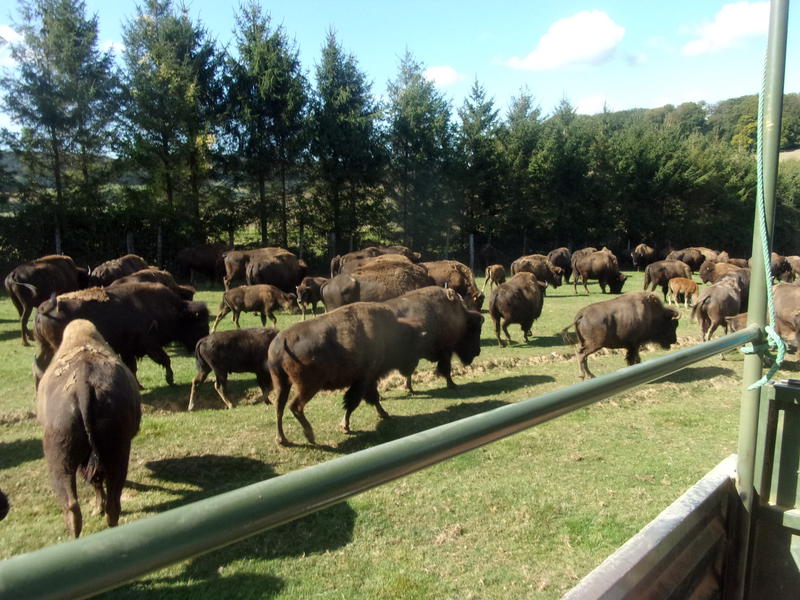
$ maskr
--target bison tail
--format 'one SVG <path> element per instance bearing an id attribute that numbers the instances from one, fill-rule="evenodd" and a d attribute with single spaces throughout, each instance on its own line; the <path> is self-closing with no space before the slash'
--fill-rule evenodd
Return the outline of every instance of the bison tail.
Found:
<path id="1" fill-rule="evenodd" d="M 706 309 L 703 308 L 705 304 L 709 301 L 710 297 L 707 297 L 698 302 L 695 302 L 692 308 L 691 315 L 692 322 L 696 322 L 700 320 L 701 311 Z"/>
<path id="2" fill-rule="evenodd" d="M 83 390 L 78 393 L 78 405 L 82 420 L 84 429 L 86 433 L 91 451 L 90 456 L 86 464 L 81 467 L 81 472 L 83 477 L 86 482 L 91 482 L 94 478 L 100 468 L 99 459 L 95 442 L 91 414 L 92 406 L 96 399 L 95 390 L 90 386 L 86 386 Z"/>
<path id="3" fill-rule="evenodd" d="M 578 342 L 578 338 L 577 333 L 570 333 L 568 330 L 576 326 L 576 322 L 573 322 L 562 330 L 561 330 L 560 334 L 563 342 L 567 345 L 576 345 Z"/>

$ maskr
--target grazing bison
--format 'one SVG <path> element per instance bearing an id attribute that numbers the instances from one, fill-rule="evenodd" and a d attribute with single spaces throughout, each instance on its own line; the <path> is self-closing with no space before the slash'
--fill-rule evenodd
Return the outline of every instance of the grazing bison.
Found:
<path id="1" fill-rule="evenodd" d="M 304 407 L 318 391 L 348 388 L 344 396 L 345 415 L 341 423 L 342 429 L 348 433 L 350 416 L 362 399 L 375 407 L 381 419 L 389 416 L 380 404 L 377 383 L 380 378 L 396 368 L 406 377 L 415 371 L 418 360 L 418 346 L 423 333 L 419 325 L 405 319 L 398 319 L 389 307 L 381 303 L 359 302 L 329 312 L 309 321 L 300 322 L 278 333 L 270 347 L 268 355 L 269 367 L 276 399 L 277 443 L 285 445 L 289 443 L 283 431 L 282 419 L 291 387 L 296 389 L 289 408 L 301 425 L 307 440 L 314 444 L 313 429 L 304 414 Z"/>
<path id="2" fill-rule="evenodd" d="M 176 273 L 182 277 L 187 276 L 194 285 L 198 273 L 211 281 L 217 281 L 224 276 L 225 272 L 223 257 L 226 247 L 222 244 L 202 244 L 204 245 L 182 248 L 175 256 Z"/>
<path id="3" fill-rule="evenodd" d="M 800 256 L 793 255 L 791 256 L 785 256 L 786 260 L 789 264 L 791 266 L 792 272 L 794 276 L 800 276 Z"/>
<path id="4" fill-rule="evenodd" d="M 534 254 L 521 257 L 512 262 L 511 267 L 511 273 L 514 275 L 520 272 L 528 272 L 533 274 L 536 279 L 549 285 L 555 288 L 561 285 L 563 276 L 563 272 L 561 268 L 552 264 L 546 256 L 539 254 Z"/>
<path id="5" fill-rule="evenodd" d="M 366 256 L 359 258 L 354 258 L 342 264 L 338 274 L 344 275 L 349 274 L 367 264 L 386 264 L 393 263 L 414 264 L 410 259 L 400 254 L 381 254 L 374 256 Z"/>
<path id="6" fill-rule="evenodd" d="M 506 342 L 500 338 L 501 318 L 502 326 L 509 343 L 512 341 L 507 327 L 513 323 L 520 324 L 524 337 L 525 342 L 527 343 L 533 321 L 541 315 L 544 296 L 544 286 L 533 274 L 526 272 L 520 272 L 515 275 L 507 282 L 497 287 L 490 296 L 489 305 L 489 314 L 493 321 L 497 338 L 500 346 L 507 346 Z"/>
<path id="7" fill-rule="evenodd" d="M 498 286 L 506 281 L 506 273 L 504 267 L 499 264 L 494 264 L 486 267 L 485 274 L 485 279 L 482 290 L 484 292 L 488 282 L 490 290 L 494 287 Z"/>
<path id="8" fill-rule="evenodd" d="M 237 329 L 240 328 L 239 319 L 241 312 L 252 312 L 260 314 L 262 326 L 266 325 L 267 315 L 275 327 L 278 321 L 272 312 L 280 308 L 295 313 L 300 312 L 296 305 L 297 299 L 295 294 L 287 294 L 275 286 L 267 284 L 259 285 L 248 285 L 232 288 L 224 292 L 219 311 L 210 331 L 215 332 L 219 323 L 227 314 L 233 312 L 232 320 Z"/>
<path id="9" fill-rule="evenodd" d="M 663 260 L 652 263 L 645 268 L 643 291 L 654 291 L 657 286 L 661 286 L 665 302 L 667 300 L 668 282 L 675 277 L 680 277 L 688 279 L 692 279 L 692 272 L 688 265 L 679 260 Z"/>
<path id="10" fill-rule="evenodd" d="M 743 292 L 740 280 L 736 273 L 730 273 L 702 291 L 695 302 L 692 312 L 692 320 L 699 322 L 703 341 L 709 340 L 719 326 L 722 326 L 724 331 L 728 334 L 728 324 L 725 318 L 734 316 L 742 312 Z"/>
<path id="11" fill-rule="evenodd" d="M 682 277 L 676 277 L 669 280 L 668 286 L 669 290 L 668 302 L 678 304 L 679 296 L 682 296 L 684 301 L 684 307 L 688 309 L 689 303 L 693 304 L 693 298 L 698 294 L 698 287 L 697 283 L 690 279 Z"/>
<path id="12" fill-rule="evenodd" d="M 323 277 L 305 277 L 296 288 L 297 301 L 302 311 L 302 319 L 305 320 L 307 306 L 310 304 L 312 308 L 312 314 L 316 317 L 316 312 L 317 304 L 322 302 L 321 287 L 326 284 L 329 280 Z"/>
<path id="13" fill-rule="evenodd" d="M 248 285 L 267 284 L 273 285 L 285 292 L 294 292 L 296 287 L 305 276 L 307 269 L 307 264 L 288 251 L 260 255 L 251 257 L 246 267 L 246 281 Z"/>
<path id="14" fill-rule="evenodd" d="M 577 256 L 573 255 L 573 280 L 574 292 L 577 293 L 577 284 L 580 277 L 587 295 L 589 291 L 586 283 L 590 279 L 597 279 L 602 292 L 606 294 L 607 285 L 610 293 L 619 294 L 627 277 L 620 272 L 616 257 L 609 251 L 604 249 L 593 253 Z"/>
<path id="15" fill-rule="evenodd" d="M 9 511 L 10 507 L 9 502 L 6 495 L 0 489 L 0 520 L 3 520 L 7 515 Z"/>
<path id="16" fill-rule="evenodd" d="M 140 256 L 133 254 L 128 254 L 121 257 L 103 262 L 92 270 L 89 276 L 89 283 L 94 286 L 108 286 L 115 280 L 120 278 L 148 268 L 147 262 Z"/>
<path id="17" fill-rule="evenodd" d="M 406 292 L 435 284 L 434 280 L 429 276 L 426 269 L 420 265 L 395 262 L 386 263 L 378 261 L 366 264 L 349 274 L 340 274 L 334 277 L 321 288 L 322 298 L 328 311 L 358 301 L 368 301 L 379 302 L 399 296 Z"/>
<path id="18" fill-rule="evenodd" d="M 692 273 L 698 270 L 702 264 L 706 259 L 705 255 L 697 248 L 693 247 L 689 247 L 681 250 L 674 250 L 667 255 L 666 260 L 678 260 L 683 262 L 688 265 Z"/>
<path id="19" fill-rule="evenodd" d="M 419 263 L 426 268 L 429 276 L 433 279 L 437 286 L 453 289 L 463 298 L 465 304 L 468 309 L 480 311 L 485 297 L 482 291 L 478 289 L 472 271 L 465 264 L 452 260 L 442 260 Z"/>
<path id="20" fill-rule="evenodd" d="M 574 266 L 577 260 L 581 258 L 592 254 L 598 251 L 596 247 L 585 247 L 585 248 L 577 250 L 571 254 L 570 269 L 572 271 L 574 271 Z"/>
<path id="21" fill-rule="evenodd" d="M 18 266 L 6 276 L 4 284 L 9 296 L 19 315 L 22 340 L 23 346 L 30 346 L 29 339 L 33 339 L 33 335 L 28 329 L 28 320 L 34 307 L 42 303 L 52 295 L 74 291 L 85 288 L 88 283 L 88 270 L 79 269 L 70 257 L 59 255 L 49 255 Z"/>
<path id="22" fill-rule="evenodd" d="M 229 373 L 255 373 L 264 402 L 269 403 L 268 394 L 271 387 L 271 381 L 267 361 L 269 347 L 279 330 L 272 328 L 248 328 L 209 334 L 198 341 L 195 350 L 197 372 L 192 381 L 188 407 L 188 411 L 193 411 L 196 387 L 204 381 L 213 369 L 215 380 L 214 387 L 228 410 L 234 407 L 226 396 L 225 389 Z"/>
<path id="23" fill-rule="evenodd" d="M 411 291 L 385 302 L 398 318 L 404 318 L 421 324 L 425 334 L 420 341 L 418 357 L 437 363 L 437 373 L 446 379 L 448 388 L 456 388 L 451 375 L 452 353 L 456 354 L 464 365 L 469 365 L 480 352 L 480 338 L 483 319 L 479 312 L 467 308 L 455 290 L 433 286 Z M 406 377 L 406 389 L 413 393 L 411 377 L 409 373 Z"/>
<path id="24" fill-rule="evenodd" d="M 204 303 L 183 300 L 176 294 L 161 284 L 147 283 L 128 283 L 107 288 L 95 287 L 54 297 L 40 305 L 35 321 L 36 338 L 39 343 L 39 349 L 34 366 L 37 382 L 60 344 L 65 327 L 70 321 L 81 318 L 93 322 L 103 337 L 135 375 L 137 358 L 146 355 L 166 369 L 166 382 L 173 385 L 173 374 L 169 357 L 162 347 L 177 340 L 192 353 L 198 340 L 208 334 L 208 309 Z"/>
<path id="25" fill-rule="evenodd" d="M 177 284 L 172 274 L 167 271 L 154 268 L 147 268 L 125 276 L 115 280 L 108 286 L 111 287 L 122 284 L 136 282 L 140 283 L 144 282 L 157 283 L 164 285 L 174 292 L 184 300 L 193 300 L 196 290 L 190 286 Z"/>
<path id="26" fill-rule="evenodd" d="M 706 260 L 701 266 L 699 270 L 699 276 L 704 283 L 714 283 L 728 273 L 737 271 L 741 268 L 729 263 L 722 263 Z"/>
<path id="27" fill-rule="evenodd" d="M 251 259 L 266 258 L 273 256 L 280 256 L 284 254 L 291 254 L 288 250 L 278 247 L 266 247 L 249 250 L 230 250 L 222 254 L 225 273 L 223 277 L 223 283 L 225 290 L 229 289 L 231 282 L 235 279 L 246 280 L 246 275 L 247 267 Z"/>
<path id="28" fill-rule="evenodd" d="M 576 355 L 579 363 L 581 379 L 594 376 L 587 367 L 587 357 L 602 348 L 625 348 L 627 365 L 633 365 L 640 362 L 639 349 L 645 343 L 659 343 L 665 350 L 677 341 L 676 332 L 678 324 L 679 312 L 671 307 L 665 307 L 654 293 L 638 291 L 625 294 L 619 297 L 591 304 L 579 310 L 572 324 L 562 331 L 562 335 L 566 337 L 567 331 L 574 326 L 580 346 Z"/>
<path id="29" fill-rule="evenodd" d="M 106 342 L 92 323 L 83 319 L 75 319 L 64 328 L 62 341 L 43 377 L 37 391 L 37 418 L 44 428 L 43 446 L 53 488 L 62 504 L 65 521 L 71 536 L 79 537 L 82 527 L 82 518 L 76 487 L 76 475 L 79 470 L 85 480 L 93 484 L 96 493 L 98 513 L 105 513 L 108 526 L 116 526 L 120 515 L 120 498 L 127 474 L 131 441 L 138 431 L 141 417 L 139 388 L 135 377 Z"/>
<path id="30" fill-rule="evenodd" d="M 331 279 L 339 274 L 349 272 L 366 262 L 366 259 L 389 254 L 402 256 L 413 263 L 418 263 L 421 259 L 421 254 L 401 245 L 392 245 L 390 246 L 370 246 L 361 250 L 350 252 L 344 255 L 337 255 L 331 261 Z M 354 261 L 358 263 L 355 267 L 352 265 L 347 265 Z"/>
<path id="31" fill-rule="evenodd" d="M 645 270 L 643 269 L 656 260 L 655 249 L 643 243 L 641 243 L 636 246 L 631 254 L 633 267 L 638 271 Z"/>
<path id="32" fill-rule="evenodd" d="M 572 255 L 567 247 L 561 247 L 550 251 L 547 255 L 548 260 L 555 266 L 560 268 L 563 273 L 565 282 L 569 283 L 570 276 L 572 269 L 572 263 L 571 261 Z"/>

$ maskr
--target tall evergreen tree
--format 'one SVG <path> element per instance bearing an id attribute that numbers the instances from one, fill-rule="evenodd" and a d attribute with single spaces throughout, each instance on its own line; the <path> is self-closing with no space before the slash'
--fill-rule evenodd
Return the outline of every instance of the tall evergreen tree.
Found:
<path id="1" fill-rule="evenodd" d="M 107 179 L 108 172 L 102 159 L 109 147 L 117 105 L 117 86 L 111 55 L 98 50 L 97 17 L 87 18 L 83 0 L 23 0 L 19 6 L 20 20 L 16 26 L 23 36 L 23 41 L 12 46 L 12 54 L 19 66 L 0 81 L 5 92 L 4 108 L 21 130 L 11 143 L 28 171 L 27 191 L 33 200 L 52 209 L 56 253 L 62 252 L 62 236 L 68 212 L 77 206 L 98 201 L 100 188 Z"/>
<path id="2" fill-rule="evenodd" d="M 453 132 L 450 123 L 450 104 L 433 84 L 424 78 L 421 64 L 407 51 L 401 60 L 398 76 L 388 84 L 388 130 L 389 168 L 388 177 L 389 193 L 397 205 L 397 219 L 403 232 L 403 243 L 411 247 L 425 249 L 441 241 L 436 238 L 454 221 L 450 199 L 449 170 L 452 159 Z"/>
<path id="3" fill-rule="evenodd" d="M 384 211 L 375 189 L 380 180 L 382 163 L 385 159 L 378 130 L 379 111 L 371 94 L 371 87 L 364 74 L 359 70 L 356 59 L 344 52 L 331 31 L 322 50 L 322 58 L 316 69 L 316 87 L 311 113 L 313 175 L 321 211 L 320 226 L 333 238 L 328 250 L 333 253 L 345 248 L 343 236 L 348 236 L 352 247 L 361 224 L 377 224 Z"/>

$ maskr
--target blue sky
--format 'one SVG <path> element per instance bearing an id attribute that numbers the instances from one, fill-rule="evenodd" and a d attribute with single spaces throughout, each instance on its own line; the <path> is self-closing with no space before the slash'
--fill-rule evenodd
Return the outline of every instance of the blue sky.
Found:
<path id="1" fill-rule="evenodd" d="M 716 101 L 759 92 L 766 40 L 768 3 L 703 0 L 673 0 L 669 2 L 618 0 L 564 0 L 558 3 L 541 0 L 479 2 L 472 0 L 406 0 L 400 2 L 377 0 L 274 0 L 261 3 L 276 25 L 281 25 L 298 46 L 303 67 L 311 79 L 328 30 L 332 28 L 345 51 L 355 56 L 378 98 L 385 93 L 386 83 L 396 75 L 400 58 L 409 49 L 457 109 L 477 78 L 501 110 L 525 85 L 546 115 L 565 97 L 582 113 L 640 107 L 649 108 L 688 101 Z M 223 45 L 231 41 L 237 4 L 209 0 L 186 1 L 190 13 Z M 99 15 L 100 39 L 107 44 L 122 44 L 122 23 L 136 15 L 135 1 L 86 0 L 88 12 Z M 795 7 L 790 13 L 785 92 L 800 92 L 800 18 Z M 12 37 L 14 13 L 0 14 L 0 36 Z M 0 62 L 8 63 L 7 56 L 0 55 Z"/>

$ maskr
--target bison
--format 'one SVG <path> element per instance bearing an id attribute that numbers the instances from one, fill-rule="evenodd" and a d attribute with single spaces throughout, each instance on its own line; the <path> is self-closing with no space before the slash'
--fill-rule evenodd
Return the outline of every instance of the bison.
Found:
<path id="1" fill-rule="evenodd" d="M 349 274 L 340 274 L 334 277 L 321 288 L 322 298 L 328 311 L 357 301 L 382 301 L 399 296 L 406 292 L 435 284 L 424 267 L 416 264 L 396 263 L 377 262 L 366 264 Z"/>
<path id="2" fill-rule="evenodd" d="M 223 277 L 223 283 L 225 290 L 229 289 L 232 281 L 236 279 L 246 280 L 246 273 L 248 265 L 252 259 L 265 258 L 287 254 L 294 255 L 287 250 L 279 247 L 266 247 L 249 250 L 230 250 L 222 254 L 223 264 L 225 273 Z"/>
<path id="3" fill-rule="evenodd" d="M 437 373 L 446 379 L 448 388 L 456 388 L 451 375 L 451 363 L 454 352 L 465 366 L 471 364 L 474 358 L 480 354 L 480 340 L 483 318 L 479 312 L 467 308 L 455 290 L 433 286 L 411 291 L 385 302 L 398 318 L 404 318 L 420 323 L 426 333 L 420 341 L 419 357 L 437 363 Z M 406 378 L 406 390 L 413 392 L 410 373 Z"/>
<path id="4" fill-rule="evenodd" d="M 211 281 L 218 281 L 225 273 L 223 255 L 226 247 L 222 244 L 205 244 L 197 246 L 182 248 L 175 256 L 176 273 L 182 277 L 187 276 L 194 285 L 198 273 Z"/>
<path id="5" fill-rule="evenodd" d="M 692 272 L 688 265 L 679 260 L 663 260 L 652 263 L 645 268 L 644 281 L 643 289 L 646 291 L 654 291 L 657 286 L 661 286 L 665 302 L 667 299 L 668 283 L 671 278 L 680 277 L 688 279 L 692 279 Z"/>
<path id="6" fill-rule="evenodd" d="M 375 256 L 366 256 L 358 258 L 353 258 L 342 264 L 338 274 L 344 275 L 349 274 L 367 264 L 394 264 L 398 263 L 407 264 L 415 264 L 408 258 L 400 254 L 380 254 Z"/>
<path id="7" fill-rule="evenodd" d="M 246 267 L 246 281 L 247 285 L 268 284 L 275 286 L 286 293 L 294 292 L 297 286 L 306 274 L 307 264 L 288 251 L 260 255 L 251 257 Z"/>
<path id="8" fill-rule="evenodd" d="M 656 260 L 655 249 L 643 243 L 639 243 L 634 249 L 631 255 L 633 267 L 638 271 L 642 271 L 650 264 Z"/>
<path id="9" fill-rule="evenodd" d="M 561 268 L 552 264 L 546 256 L 539 254 L 534 254 L 521 257 L 511 263 L 511 273 L 514 275 L 520 272 L 528 272 L 533 274 L 536 279 L 555 288 L 561 285 L 563 276 L 563 272 Z"/>
<path id="10" fill-rule="evenodd" d="M 572 269 L 572 263 L 571 261 L 572 255 L 567 247 L 561 247 L 550 251 L 547 255 L 548 260 L 555 266 L 560 268 L 563 273 L 565 282 L 569 283 L 570 276 Z"/>
<path id="11" fill-rule="evenodd" d="M 699 276 L 704 283 L 714 283 L 727 273 L 734 272 L 741 268 L 729 263 L 722 263 L 706 260 L 701 266 L 699 270 Z"/>
<path id="12" fill-rule="evenodd" d="M 89 276 L 89 283 L 94 286 L 108 286 L 115 280 L 120 278 L 148 268 L 147 262 L 140 256 L 133 254 L 128 254 L 121 257 L 103 262 L 92 270 Z"/>
<path id="13" fill-rule="evenodd" d="M 115 280 L 108 286 L 111 287 L 126 283 L 138 282 L 139 283 L 144 282 L 159 283 L 167 287 L 174 292 L 184 300 L 192 300 L 196 291 L 192 286 L 182 285 L 177 284 L 172 274 L 167 271 L 154 268 L 147 268 L 125 276 Z"/>
<path id="14" fill-rule="evenodd" d="M 296 389 L 289 408 L 302 427 L 307 440 L 313 444 L 315 439 L 312 427 L 304 415 L 304 407 L 318 391 L 348 388 L 344 395 L 345 414 L 340 427 L 350 433 L 349 418 L 362 399 L 375 407 L 381 419 L 389 416 L 381 405 L 377 387 L 378 379 L 397 368 L 405 377 L 414 372 L 418 362 L 418 345 L 423 332 L 418 324 L 395 316 L 392 310 L 383 303 L 358 302 L 329 312 L 309 321 L 302 321 L 278 333 L 270 346 L 268 361 L 276 401 L 277 443 L 285 445 L 289 444 L 283 430 L 282 420 L 291 387 Z"/>
<path id="15" fill-rule="evenodd" d="M 3 520 L 7 515 L 10 509 L 9 501 L 6 495 L 0 489 L 0 520 Z"/>
<path id="16" fill-rule="evenodd" d="M 357 251 L 350 252 L 342 256 L 338 255 L 331 260 L 331 278 L 335 277 L 336 275 L 349 272 L 361 265 L 368 259 L 387 254 L 400 255 L 409 260 L 409 262 L 416 263 L 420 262 L 421 258 L 421 254 L 401 245 L 393 245 L 389 246 L 370 246 Z M 348 264 L 355 261 L 358 265 L 354 266 Z"/>
<path id="17" fill-rule="evenodd" d="M 589 291 L 586 283 L 590 279 L 597 279 L 602 292 L 606 294 L 606 285 L 611 293 L 620 294 L 627 276 L 620 272 L 616 257 L 609 251 L 604 249 L 590 254 L 580 255 L 576 258 L 573 254 L 573 280 L 574 292 L 577 293 L 577 284 L 580 277 L 587 295 Z"/>
<path id="18" fill-rule="evenodd" d="M 106 342 L 92 323 L 83 319 L 74 319 L 64 329 L 61 344 L 44 374 L 37 391 L 37 418 L 44 428 L 43 448 L 53 487 L 62 504 L 65 521 L 70 534 L 76 538 L 81 534 L 82 518 L 76 487 L 76 475 L 79 470 L 85 480 L 91 482 L 95 488 L 98 512 L 106 515 L 107 524 L 112 527 L 118 524 L 122 489 L 126 480 L 131 443 L 139 428 L 141 416 L 139 388 L 135 377 Z"/>
<path id="19" fill-rule="evenodd" d="M 707 288 L 700 294 L 695 303 L 692 312 L 692 320 L 699 322 L 703 341 L 709 340 L 719 326 L 722 326 L 724 331 L 728 334 L 728 326 L 726 318 L 740 314 L 744 302 L 742 284 L 737 272 L 722 276 L 718 281 Z"/>
<path id="20" fill-rule="evenodd" d="M 778 281 L 786 282 L 790 282 L 794 280 L 794 274 L 791 262 L 787 260 L 787 258 L 774 252 L 771 252 L 770 265 L 770 271 L 773 278 Z M 752 257 L 748 262 L 749 267 L 752 263 Z"/>
<path id="21" fill-rule="evenodd" d="M 71 257 L 59 255 L 48 255 L 18 266 L 6 276 L 4 283 L 9 296 L 19 315 L 22 340 L 23 346 L 30 346 L 29 339 L 33 339 L 33 335 L 28 329 L 28 320 L 34 307 L 39 305 L 51 296 L 78 290 L 87 287 L 89 278 L 88 271 L 78 268 Z"/>
<path id="22" fill-rule="evenodd" d="M 317 304 L 322 302 L 321 287 L 326 284 L 329 280 L 323 277 L 305 277 L 296 288 L 297 301 L 301 309 L 302 315 L 302 319 L 305 320 L 307 306 L 310 304 L 312 308 L 312 314 L 316 315 Z"/>
<path id="23" fill-rule="evenodd" d="M 209 334 L 198 341 L 195 350 L 197 372 L 192 381 L 187 411 L 193 411 L 196 387 L 204 381 L 213 369 L 215 380 L 214 387 L 228 410 L 234 407 L 226 396 L 225 389 L 229 373 L 255 373 L 264 402 L 269 403 L 268 394 L 271 387 L 271 381 L 267 361 L 268 348 L 279 331 L 273 328 L 248 328 Z"/>
<path id="24" fill-rule="evenodd" d="M 419 263 L 426 268 L 429 276 L 433 279 L 436 285 L 455 290 L 462 297 L 467 308 L 480 311 L 485 297 L 483 292 L 477 288 L 474 276 L 470 268 L 460 262 L 452 260 L 442 260 Z"/>
<path id="25" fill-rule="evenodd" d="M 504 347 L 506 343 L 500 336 L 501 318 L 502 326 L 509 343 L 512 341 L 507 327 L 513 323 L 520 324 L 524 337 L 525 342 L 527 343 L 533 321 L 541 315 L 544 295 L 544 286 L 533 274 L 526 272 L 516 273 L 508 282 L 497 287 L 492 293 L 489 303 L 489 314 L 493 321 L 497 338 L 500 345 Z"/>
<path id="26" fill-rule="evenodd" d="M 504 267 L 499 264 L 494 264 L 486 267 L 485 274 L 485 280 L 481 291 L 484 291 L 488 282 L 490 290 L 494 287 L 498 286 L 506 281 L 506 273 Z"/>
<path id="27" fill-rule="evenodd" d="M 678 304 L 679 296 L 683 296 L 684 302 L 684 307 L 688 309 L 689 303 L 693 304 L 693 298 L 698 294 L 698 287 L 697 283 L 690 279 L 682 277 L 676 277 L 669 280 L 668 286 L 669 290 L 668 302 Z"/>
<path id="28" fill-rule="evenodd" d="M 749 268 L 749 263 L 747 259 L 737 258 L 731 258 L 727 251 L 723 251 L 718 254 L 717 262 L 733 264 L 733 265 L 744 268 Z"/>
<path id="29" fill-rule="evenodd" d="M 692 273 L 698 270 L 704 261 L 707 260 L 704 254 L 697 248 L 690 247 L 680 250 L 674 250 L 667 255 L 666 260 L 678 260 L 683 262 L 688 265 Z"/>
<path id="30" fill-rule="evenodd" d="M 35 321 L 36 338 L 39 343 L 39 350 L 34 362 L 34 370 L 37 382 L 60 345 L 65 326 L 71 321 L 80 318 L 92 321 L 103 337 L 135 375 L 137 358 L 146 355 L 165 368 L 167 384 L 173 384 L 173 374 L 169 357 L 162 347 L 174 341 L 180 342 L 189 352 L 193 351 L 198 340 L 208 334 L 208 309 L 204 303 L 184 300 L 163 285 L 152 283 L 128 283 L 107 288 L 95 287 L 54 297 L 40 305 Z"/>
<path id="31" fill-rule="evenodd" d="M 267 315 L 275 327 L 278 321 L 272 312 L 281 307 L 296 314 L 299 310 L 296 305 L 297 299 L 295 294 L 287 294 L 275 286 L 267 284 L 238 286 L 225 291 L 221 302 L 219 312 L 214 321 L 211 331 L 215 332 L 220 321 L 229 313 L 233 312 L 232 321 L 238 330 L 240 312 L 252 312 L 260 314 L 262 326 L 266 325 Z"/>
<path id="32" fill-rule="evenodd" d="M 579 364 L 581 378 L 594 377 L 587 367 L 587 357 L 602 348 L 624 348 L 626 352 L 626 361 L 629 366 L 640 362 L 639 349 L 645 343 L 659 343 L 665 350 L 677 341 L 676 331 L 680 312 L 670 307 L 665 307 L 654 293 L 639 291 L 625 294 L 619 297 L 591 304 L 579 310 L 572 324 L 562 331 L 562 336 L 566 337 L 568 330 L 574 327 L 580 345 L 576 354 Z"/>

